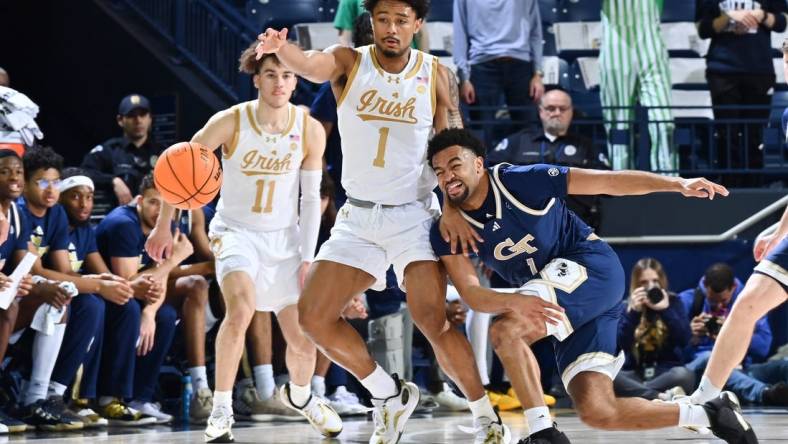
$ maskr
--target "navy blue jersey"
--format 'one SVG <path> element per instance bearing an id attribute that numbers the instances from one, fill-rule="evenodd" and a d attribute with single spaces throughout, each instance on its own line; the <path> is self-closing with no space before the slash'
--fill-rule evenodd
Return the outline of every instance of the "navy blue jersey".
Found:
<path id="1" fill-rule="evenodd" d="M 16 265 L 13 259 L 13 255 L 20 250 L 27 251 L 30 237 L 29 229 L 24 216 L 19 210 L 15 202 L 11 202 L 10 212 L 7 216 L 10 226 L 7 239 L 0 246 L 0 268 L 5 275 L 10 275 L 13 271 Z"/>
<path id="2" fill-rule="evenodd" d="M 74 227 L 75 228 L 69 230 L 69 241 L 68 249 L 70 266 L 72 271 L 84 274 L 83 264 L 88 254 L 98 251 L 95 232 L 92 226 L 88 223 Z"/>
<path id="3" fill-rule="evenodd" d="M 486 240 L 479 245 L 480 259 L 509 282 L 519 286 L 533 278 L 554 258 L 572 256 L 592 234 L 592 229 L 567 208 L 564 199 L 567 194 L 568 167 L 539 164 L 524 166 L 514 166 L 507 164 L 499 164 L 488 169 L 490 184 L 490 189 L 483 205 L 477 210 L 461 213 Z M 431 242 L 436 255 L 442 256 L 451 254 L 449 244 L 441 238 L 436 221 L 431 230 Z"/>
<path id="4" fill-rule="evenodd" d="M 68 219 L 64 208 L 58 203 L 51 208 L 47 209 L 43 217 L 37 217 L 30 212 L 24 198 L 19 198 L 17 203 L 20 211 L 23 215 L 29 232 L 29 240 L 33 243 L 37 250 L 38 255 L 43 258 L 50 251 L 67 250 L 69 241 L 68 232 Z"/>
<path id="5" fill-rule="evenodd" d="M 137 256 L 140 260 L 140 269 L 150 264 L 151 260 L 144 249 L 146 237 L 143 232 L 136 205 L 124 205 L 113 209 L 99 224 L 96 229 L 96 238 L 98 249 L 105 262 L 109 265 L 112 257 L 130 258 Z"/>

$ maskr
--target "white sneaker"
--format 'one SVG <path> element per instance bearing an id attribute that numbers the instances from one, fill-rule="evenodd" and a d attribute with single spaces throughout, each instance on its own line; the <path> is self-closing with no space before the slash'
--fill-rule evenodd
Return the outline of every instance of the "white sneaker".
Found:
<path id="1" fill-rule="evenodd" d="M 150 402 L 131 401 L 128 406 L 138 411 L 144 415 L 147 415 L 156 419 L 156 424 L 164 424 L 169 423 L 173 420 L 173 416 L 163 412 L 158 404 Z"/>
<path id="2" fill-rule="evenodd" d="M 90 408 L 84 408 L 77 411 L 76 414 L 82 418 L 86 428 L 106 427 L 109 423 L 107 419 L 99 415 L 95 411 Z"/>
<path id="3" fill-rule="evenodd" d="M 658 394 L 658 399 L 665 401 L 671 401 L 675 399 L 679 399 L 682 397 L 686 396 L 686 393 L 681 386 L 674 386 L 674 387 L 663 392 Z"/>
<path id="4" fill-rule="evenodd" d="M 305 406 L 299 407 L 292 403 L 290 396 L 289 382 L 280 388 L 280 400 L 289 408 L 303 415 L 318 432 L 324 436 L 330 438 L 338 436 L 342 430 L 342 421 L 340 417 L 326 401 L 318 396 L 311 395 Z"/>
<path id="5" fill-rule="evenodd" d="M 420 393 L 418 387 L 411 382 L 401 381 L 394 375 L 392 375 L 398 390 L 398 394 L 386 399 L 372 399 L 373 409 L 373 418 L 375 429 L 369 441 L 369 444 L 395 444 L 399 441 L 404 430 L 405 424 L 419 403 Z"/>
<path id="6" fill-rule="evenodd" d="M 448 384 L 444 382 L 442 391 L 434 396 L 435 400 L 439 405 L 439 410 L 458 411 L 465 411 L 470 410 L 467 399 L 456 395 Z"/>
<path id="7" fill-rule="evenodd" d="M 474 418 L 474 426 L 471 428 L 462 426 L 458 427 L 464 432 L 475 435 L 474 444 L 509 444 L 511 441 L 511 434 L 509 429 L 501 420 L 499 415 L 496 420 L 486 417 Z"/>
<path id="8" fill-rule="evenodd" d="M 365 415 L 370 409 L 360 403 L 359 399 L 355 394 L 348 391 L 345 386 L 338 386 L 334 393 L 330 396 L 328 398 L 329 405 L 341 416 Z"/>
<path id="9" fill-rule="evenodd" d="M 231 429 L 234 422 L 232 410 L 226 407 L 220 406 L 213 410 L 207 421 L 207 426 L 204 433 L 204 441 L 207 443 L 231 443 L 235 441 Z"/>

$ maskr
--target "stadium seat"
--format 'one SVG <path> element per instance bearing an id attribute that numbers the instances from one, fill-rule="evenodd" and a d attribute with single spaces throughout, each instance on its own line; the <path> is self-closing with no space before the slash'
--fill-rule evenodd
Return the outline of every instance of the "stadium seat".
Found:
<path id="1" fill-rule="evenodd" d="M 293 26 L 295 33 L 296 40 L 301 47 L 306 50 L 322 50 L 334 44 L 338 43 L 338 34 L 337 29 L 333 27 L 333 22 L 322 22 L 318 23 L 300 23 Z"/>
<path id="2" fill-rule="evenodd" d="M 784 62 L 782 58 L 774 58 L 773 63 L 775 71 L 776 79 L 777 86 L 785 86 L 786 81 L 784 67 Z"/>
<path id="3" fill-rule="evenodd" d="M 673 85 L 703 85 L 707 84 L 705 76 L 706 64 L 704 59 L 696 58 L 671 58 L 669 62 L 670 66 L 671 79 Z"/>
<path id="4" fill-rule="evenodd" d="M 661 23 L 661 34 L 668 50 L 672 53 L 680 53 L 688 57 L 693 56 L 705 56 L 710 44 L 710 39 L 700 39 L 694 22 L 676 22 L 674 23 Z"/>
<path id="5" fill-rule="evenodd" d="M 566 51 L 598 51 L 601 43 L 602 31 L 601 22 L 561 22 L 553 24 L 556 48 L 559 54 Z"/>
<path id="6" fill-rule="evenodd" d="M 560 0 L 558 14 L 558 19 L 563 22 L 594 21 L 599 21 L 601 18 L 602 0 Z"/>
<path id="7" fill-rule="evenodd" d="M 544 85 L 560 86 L 563 89 L 569 91 L 570 87 L 569 64 L 565 61 L 556 56 L 547 56 L 543 58 L 543 65 L 544 77 L 543 81 Z"/>
<path id="8" fill-rule="evenodd" d="M 665 0 L 661 17 L 661 22 L 694 22 L 696 18 L 695 15 L 695 7 L 696 5 L 694 1 L 686 0 Z"/>
<path id="9" fill-rule="evenodd" d="M 598 89 L 600 78 L 598 59 L 597 57 L 580 57 L 573 63 L 571 71 L 572 89 L 576 91 L 586 91 L 596 89 Z"/>
<path id="10" fill-rule="evenodd" d="M 269 0 L 251 0 L 247 2 L 246 13 L 249 18 L 255 26 L 263 30 L 269 27 L 277 28 L 288 27 L 298 23 L 311 23 L 324 21 L 323 17 L 322 2 L 319 0 L 289 0 L 285 1 Z"/>
<path id="11" fill-rule="evenodd" d="M 441 55 L 451 54 L 453 49 L 453 26 L 452 22 L 427 21 L 426 26 L 429 34 L 430 52 L 437 55 Z"/>
<path id="12" fill-rule="evenodd" d="M 782 47 L 783 43 L 788 36 L 788 29 L 782 33 L 772 32 L 770 35 L 772 48 L 776 50 L 781 56 L 782 52 Z"/>
<path id="13" fill-rule="evenodd" d="M 704 108 L 688 108 L 684 109 L 678 108 L 673 109 L 674 118 L 703 118 L 711 120 L 714 118 L 712 110 L 711 96 L 709 90 L 682 90 L 672 89 L 672 103 L 673 107 L 681 107 L 685 106 L 698 107 Z"/>
<path id="14" fill-rule="evenodd" d="M 559 6 L 559 0 L 539 0 L 538 4 L 539 8 L 541 22 L 551 24 L 557 21 Z"/>
<path id="15" fill-rule="evenodd" d="M 453 14 L 453 0 L 432 0 L 430 3 L 430 9 L 427 18 L 427 22 L 433 21 L 452 22 Z"/>

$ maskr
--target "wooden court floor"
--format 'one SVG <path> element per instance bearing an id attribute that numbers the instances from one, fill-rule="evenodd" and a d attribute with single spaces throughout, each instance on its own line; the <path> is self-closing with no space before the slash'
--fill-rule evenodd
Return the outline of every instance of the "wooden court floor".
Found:
<path id="1" fill-rule="evenodd" d="M 53 434 L 29 433 L 19 436 L 0 437 L 0 443 L 6 442 L 67 443 L 170 444 L 203 443 L 202 428 L 193 426 L 188 429 L 182 427 L 159 426 L 146 429 L 111 429 L 95 432 Z M 367 443 L 372 429 L 372 422 L 363 418 L 346 418 L 343 432 L 336 440 L 322 439 L 306 423 L 280 422 L 259 423 L 239 422 L 234 428 L 236 443 L 276 443 L 280 444 L 321 443 Z M 665 429 L 642 432 L 609 432 L 594 430 L 582 424 L 572 410 L 554 411 L 559 426 L 569 437 L 573 443 L 623 444 L 678 443 L 698 444 L 723 442 L 710 435 L 701 435 L 680 429 Z M 434 414 L 430 416 L 413 416 L 400 443 L 472 443 L 472 436 L 464 433 L 457 428 L 461 425 L 471 426 L 470 414 Z M 788 442 L 788 409 L 745 409 L 745 415 L 756 431 L 760 442 L 766 443 Z M 511 428 L 514 438 L 518 439 L 525 430 L 522 413 L 504 413 L 502 417 Z"/>

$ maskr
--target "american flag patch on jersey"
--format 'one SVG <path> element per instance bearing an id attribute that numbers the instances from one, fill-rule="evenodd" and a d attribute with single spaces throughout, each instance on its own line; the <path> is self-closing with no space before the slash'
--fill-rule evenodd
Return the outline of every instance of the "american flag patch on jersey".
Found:
<path id="1" fill-rule="evenodd" d="M 428 84 L 429 80 L 429 76 L 417 76 L 416 79 L 418 84 Z"/>
<path id="2" fill-rule="evenodd" d="M 291 134 L 289 137 L 289 140 L 292 142 L 299 142 L 300 140 L 300 135 L 295 134 Z"/>

